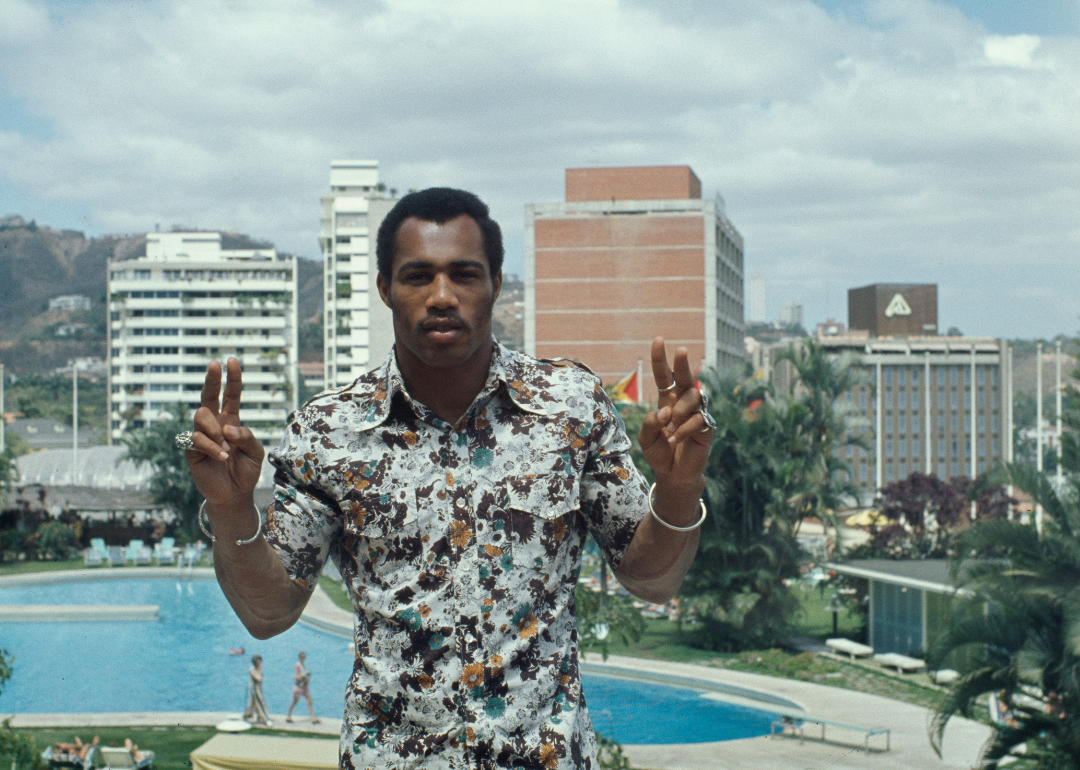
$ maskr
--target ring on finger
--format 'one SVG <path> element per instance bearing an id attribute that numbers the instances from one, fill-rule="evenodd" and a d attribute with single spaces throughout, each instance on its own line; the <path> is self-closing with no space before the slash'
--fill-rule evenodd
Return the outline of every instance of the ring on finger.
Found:
<path id="1" fill-rule="evenodd" d="M 175 435 L 174 442 L 176 447 L 181 449 L 188 450 L 194 449 L 193 439 L 193 431 L 184 431 Z"/>
<path id="2" fill-rule="evenodd" d="M 672 390 L 676 387 L 676 383 L 674 381 L 668 386 L 662 388 L 658 386 L 658 393 L 662 394 L 668 392 Z"/>
<path id="3" fill-rule="evenodd" d="M 701 401 L 699 405 L 698 412 L 702 417 L 705 422 L 706 426 L 701 432 L 702 433 L 713 430 L 717 427 L 717 423 L 708 410 L 709 400 L 708 394 L 700 390 Z"/>

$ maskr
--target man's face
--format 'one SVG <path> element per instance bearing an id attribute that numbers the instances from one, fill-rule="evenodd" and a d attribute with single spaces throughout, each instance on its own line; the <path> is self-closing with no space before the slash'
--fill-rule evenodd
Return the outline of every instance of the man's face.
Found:
<path id="1" fill-rule="evenodd" d="M 502 275 L 492 276 L 483 248 L 482 232 L 476 222 L 466 214 L 440 224 L 411 217 L 404 220 L 397 231 L 389 285 L 379 274 L 377 283 L 382 300 L 392 309 L 399 362 L 402 367 L 442 370 L 463 366 L 479 356 L 486 356 L 490 348 L 492 307 L 501 287 Z"/>

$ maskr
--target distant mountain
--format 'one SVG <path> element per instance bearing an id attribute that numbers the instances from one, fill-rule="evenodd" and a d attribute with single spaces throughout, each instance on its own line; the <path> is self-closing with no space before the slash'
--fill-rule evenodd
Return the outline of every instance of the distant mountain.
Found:
<path id="1" fill-rule="evenodd" d="M 0 217 L 0 357 L 8 368 L 16 372 L 47 372 L 76 356 L 105 356 L 106 266 L 109 261 L 131 259 L 145 255 L 146 235 L 108 235 L 89 238 L 79 231 L 53 229 L 15 215 Z M 322 263 L 302 258 L 298 260 L 298 313 L 301 323 L 317 314 L 321 307 L 322 287 Z M 84 295 L 92 301 L 91 311 L 48 311 L 48 300 L 64 295 Z M 237 233 L 223 233 L 222 246 L 229 249 L 268 247 L 272 244 Z M 58 337 L 62 327 L 75 327 L 79 332 L 66 338 Z"/>

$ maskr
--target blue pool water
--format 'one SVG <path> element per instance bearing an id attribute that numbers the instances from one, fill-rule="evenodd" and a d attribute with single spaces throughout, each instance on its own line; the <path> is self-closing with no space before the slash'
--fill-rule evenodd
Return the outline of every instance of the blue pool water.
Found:
<path id="1" fill-rule="evenodd" d="M 251 654 L 263 655 L 264 693 L 271 713 L 285 713 L 291 701 L 292 674 L 298 651 L 307 652 L 307 666 L 312 672 L 311 692 L 318 715 L 339 717 L 343 709 L 343 693 L 353 660 L 351 641 L 299 625 L 265 642 L 251 638 L 237 619 L 213 579 L 171 578 L 87 580 L 0 589 L 0 604 L 158 604 L 161 618 L 156 621 L 5 623 L 0 632 L 0 646 L 14 655 L 13 677 L 0 694 L 0 713 L 176 711 L 243 711 Z M 686 743 L 725 740 L 768 734 L 773 713 L 715 701 L 689 689 L 586 674 L 583 685 L 592 721 L 598 731 L 622 743 Z M 246 655 L 231 655 L 228 648 L 243 646 Z M 306 716 L 306 703 L 300 702 L 294 715 Z"/>

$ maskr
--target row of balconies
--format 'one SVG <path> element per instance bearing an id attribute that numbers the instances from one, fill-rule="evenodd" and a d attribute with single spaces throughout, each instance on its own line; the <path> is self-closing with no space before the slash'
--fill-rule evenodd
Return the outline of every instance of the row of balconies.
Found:
<path id="1" fill-rule="evenodd" d="M 182 300 L 185 293 L 201 291 L 225 291 L 242 289 L 246 292 L 287 293 L 293 291 L 293 282 L 276 279 L 242 278 L 166 278 L 159 275 L 146 278 L 132 278 L 114 279 L 109 282 L 110 300 L 120 301 L 125 298 L 114 297 L 117 293 L 129 291 L 144 291 L 160 288 L 164 291 L 180 291 Z"/>
<path id="2" fill-rule="evenodd" d="M 262 310 L 287 310 L 292 306 L 291 295 L 285 292 L 272 294 L 276 298 L 286 294 L 289 299 L 262 299 L 253 295 L 249 300 L 235 297 L 199 297 L 153 298 L 128 298 L 121 300 L 110 300 L 110 310 L 127 309 L 179 309 L 183 310 L 194 309 L 219 310 L 223 309 Z"/>
<path id="3" fill-rule="evenodd" d="M 281 314 L 265 316 L 254 315 L 248 316 L 219 316 L 155 317 L 129 317 L 110 321 L 110 329 L 127 331 L 129 336 L 134 336 L 133 329 L 173 329 L 186 330 L 204 328 L 239 330 L 245 329 L 266 330 L 281 330 L 289 327 L 288 318 Z"/>

